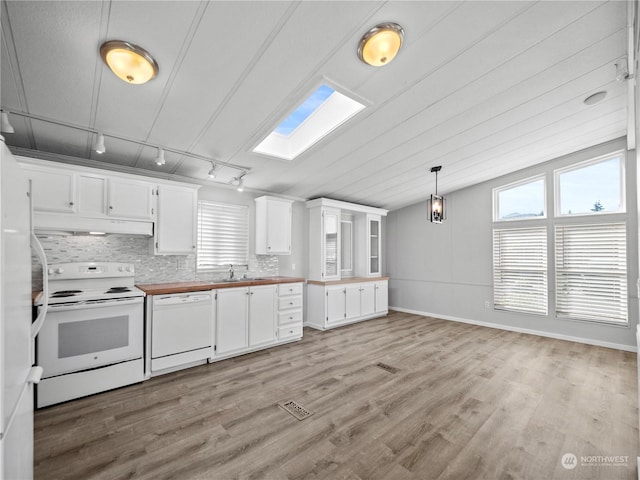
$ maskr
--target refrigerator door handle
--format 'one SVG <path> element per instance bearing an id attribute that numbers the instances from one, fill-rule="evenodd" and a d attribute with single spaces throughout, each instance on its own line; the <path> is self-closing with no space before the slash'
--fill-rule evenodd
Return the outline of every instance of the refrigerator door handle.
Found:
<path id="1" fill-rule="evenodd" d="M 40 366 L 32 366 L 29 371 L 26 379 L 22 386 L 18 399 L 14 408 L 6 423 L 4 431 L 0 433 L 0 440 L 3 440 L 6 436 L 10 429 L 18 410 L 19 405 L 20 405 L 25 394 L 29 386 L 40 382 L 43 372 L 43 368 Z"/>
<path id="2" fill-rule="evenodd" d="M 46 256 L 43 247 L 36 236 L 32 231 L 31 236 L 31 245 L 37 256 L 42 266 L 43 287 L 42 296 L 42 306 L 39 310 L 39 314 L 31 326 L 31 335 L 34 340 L 41 329 L 44 322 L 48 307 L 48 300 L 49 296 L 48 287 L 48 272 Z"/>

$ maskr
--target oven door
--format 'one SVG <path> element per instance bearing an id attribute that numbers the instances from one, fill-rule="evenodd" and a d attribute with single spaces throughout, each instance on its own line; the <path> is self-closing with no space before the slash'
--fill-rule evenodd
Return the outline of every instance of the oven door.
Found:
<path id="1" fill-rule="evenodd" d="M 43 378 L 79 371 L 139 358 L 143 357 L 143 300 L 142 297 L 71 304 L 49 305 L 45 322 L 37 338 L 37 348 L 38 364 L 44 368 Z"/>

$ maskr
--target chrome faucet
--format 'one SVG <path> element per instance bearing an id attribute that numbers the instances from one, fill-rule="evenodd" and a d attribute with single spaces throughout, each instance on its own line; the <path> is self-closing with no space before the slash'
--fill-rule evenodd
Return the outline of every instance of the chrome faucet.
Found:
<path id="1" fill-rule="evenodd" d="M 234 278 L 235 273 L 234 271 L 233 264 L 230 264 L 229 274 L 228 280 L 233 280 Z"/>

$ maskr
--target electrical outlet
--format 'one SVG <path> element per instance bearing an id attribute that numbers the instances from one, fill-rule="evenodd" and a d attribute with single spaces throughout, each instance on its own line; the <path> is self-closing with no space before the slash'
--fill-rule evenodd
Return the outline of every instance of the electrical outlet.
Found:
<path id="1" fill-rule="evenodd" d="M 187 268 L 187 259 L 185 258 L 178 258 L 177 261 L 177 267 L 176 265 L 177 270 L 186 270 Z"/>
<path id="2" fill-rule="evenodd" d="M 490 309 L 491 307 L 490 302 L 489 300 L 485 300 L 484 304 L 486 309 Z"/>
<path id="3" fill-rule="evenodd" d="M 295 271 L 296 267 L 296 264 L 294 263 L 291 265 L 292 271 Z"/>

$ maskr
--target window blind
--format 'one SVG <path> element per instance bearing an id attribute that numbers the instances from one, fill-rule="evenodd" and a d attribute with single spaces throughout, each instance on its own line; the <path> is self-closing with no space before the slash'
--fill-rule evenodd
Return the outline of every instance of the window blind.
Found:
<path id="1" fill-rule="evenodd" d="M 608 223 L 591 225 L 557 225 L 555 229 L 556 245 L 556 316 L 606 322 L 627 325 L 627 280 L 626 257 L 626 223 Z"/>
<path id="2" fill-rule="evenodd" d="M 235 265 L 248 265 L 249 239 L 249 206 L 227 204 L 204 201 L 198 201 L 198 210 L 197 269 L 202 270 L 218 269 L 222 266 Z"/>
<path id="3" fill-rule="evenodd" d="M 493 233 L 494 293 L 494 305 L 496 309 L 547 315 L 548 310 L 547 273 L 547 232 L 546 227 L 535 227 L 533 228 L 494 229 Z"/>

